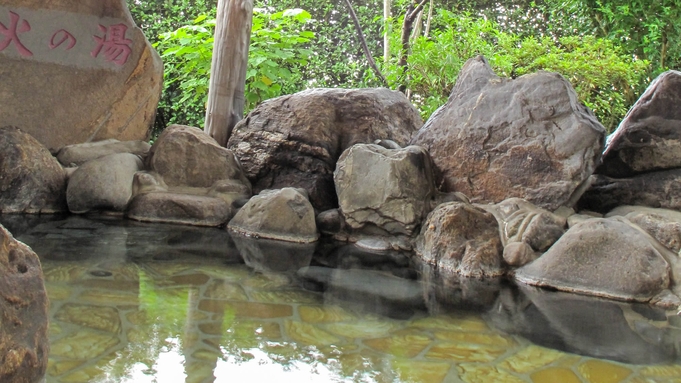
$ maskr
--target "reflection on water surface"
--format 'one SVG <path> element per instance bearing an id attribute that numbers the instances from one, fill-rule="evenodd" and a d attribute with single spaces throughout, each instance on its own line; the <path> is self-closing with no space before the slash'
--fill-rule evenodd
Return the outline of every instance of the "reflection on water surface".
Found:
<path id="1" fill-rule="evenodd" d="M 443 280 L 425 267 L 418 276 L 409 265 L 409 255 L 397 253 L 366 253 L 353 246 L 282 246 L 275 242 L 237 238 L 234 242 L 224 230 L 73 217 L 42 222 L 35 218 L 1 217 L 3 222 L 20 240 L 30 245 L 41 257 L 50 302 L 50 360 L 46 382 L 55 382 L 343 382 L 633 382 L 681 382 L 679 351 L 681 343 L 681 319 L 673 314 L 639 305 L 629 305 L 568 294 L 513 287 L 497 281 L 457 283 L 451 279 Z"/>

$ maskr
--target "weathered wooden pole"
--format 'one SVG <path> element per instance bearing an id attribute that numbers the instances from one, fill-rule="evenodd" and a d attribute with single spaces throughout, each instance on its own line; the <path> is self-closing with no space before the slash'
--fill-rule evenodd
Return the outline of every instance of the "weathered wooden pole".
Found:
<path id="1" fill-rule="evenodd" d="M 384 0 L 383 5 L 383 12 L 384 34 L 384 62 L 387 63 L 390 58 L 390 53 L 389 30 L 389 19 L 391 16 L 391 0 Z"/>
<path id="2" fill-rule="evenodd" d="M 204 130 L 221 145 L 225 146 L 233 128 L 242 117 L 245 103 L 244 93 L 253 11 L 253 0 L 219 0 L 217 13 L 213 52 Z"/>

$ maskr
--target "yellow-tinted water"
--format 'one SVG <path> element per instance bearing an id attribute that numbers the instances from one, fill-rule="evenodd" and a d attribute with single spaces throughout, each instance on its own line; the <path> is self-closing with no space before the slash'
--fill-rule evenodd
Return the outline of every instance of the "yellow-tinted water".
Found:
<path id="1" fill-rule="evenodd" d="M 384 309 L 367 304 L 358 305 L 346 294 L 303 290 L 295 272 L 273 272 L 239 263 L 232 256 L 201 255 L 199 251 L 181 250 L 181 239 L 167 247 L 129 251 L 131 247 L 180 237 L 158 232 L 156 237 L 144 240 L 143 226 L 115 227 L 115 234 L 105 235 L 81 222 L 79 235 L 60 238 L 66 250 L 45 244 L 59 233 L 51 229 L 23 236 L 28 241 L 42 240 L 33 244 L 42 259 L 47 291 L 50 299 L 50 355 L 46 383 L 103 382 L 414 382 L 638 383 L 681 382 L 681 366 L 678 361 L 681 327 L 673 313 L 649 314 L 626 305 L 585 299 L 510 290 L 499 292 L 472 312 L 465 309 L 476 305 L 464 299 L 433 304 L 433 297 L 444 288 L 424 285 L 425 306 Z M 589 311 L 596 305 L 593 312 L 560 311 L 572 307 L 577 311 Z M 83 239 L 88 231 L 98 239 Z M 620 332 L 602 334 L 608 327 Z M 534 345 L 528 338 L 538 343 L 558 349 Z M 83 250 L 73 244 L 84 243 Z"/>

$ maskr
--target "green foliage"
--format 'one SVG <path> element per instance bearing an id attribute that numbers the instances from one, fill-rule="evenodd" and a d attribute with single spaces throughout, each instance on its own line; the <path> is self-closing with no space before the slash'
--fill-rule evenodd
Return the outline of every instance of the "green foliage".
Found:
<path id="1" fill-rule="evenodd" d="M 594 18 L 605 36 L 616 40 L 640 57 L 649 59 L 653 64 L 654 76 L 669 68 L 681 69 L 681 43 L 679 39 L 681 35 L 681 5 L 678 0 L 588 0 L 585 5 L 593 10 Z"/>
<path id="2" fill-rule="evenodd" d="M 378 86 L 378 82 L 367 83 L 365 74 L 370 70 L 358 40 L 356 31 L 344 1 L 292 0 L 282 0 L 276 2 L 277 7 L 298 7 L 309 10 L 315 22 L 309 25 L 309 29 L 319 38 L 308 44 L 307 48 L 313 52 L 309 59 L 302 76 L 301 89 L 305 87 L 335 87 L 350 88 L 368 86 Z M 382 57 L 382 19 L 377 15 L 382 14 L 382 0 L 352 0 L 352 3 L 366 37 L 369 48 L 375 58 Z"/>
<path id="3" fill-rule="evenodd" d="M 517 76 L 542 70 L 554 71 L 560 73 L 572 83 L 581 101 L 595 113 L 601 123 L 610 131 L 614 130 L 638 96 L 635 92 L 647 78 L 648 61 L 635 60 L 623 53 L 623 49 L 611 40 L 587 36 L 582 37 L 562 37 L 557 42 L 548 37 L 540 38 L 526 38 L 517 46 L 508 51 L 514 66 L 513 75 Z"/>
<path id="4" fill-rule="evenodd" d="M 457 14 L 440 9 L 436 22 L 438 26 L 428 39 L 422 36 L 414 40 L 406 74 L 396 65 L 396 60 L 383 67 L 391 84 L 407 83 L 412 93 L 412 101 L 419 108 L 425 120 L 438 107 L 445 102 L 464 63 L 470 58 L 478 54 L 484 55 L 499 76 L 516 77 L 541 70 L 559 72 L 573 84 L 581 101 L 591 108 L 602 123 L 610 130 L 614 129 L 636 98 L 635 89 L 646 79 L 647 61 L 636 60 L 624 53 L 623 49 L 611 40 L 591 36 L 551 38 L 530 36 L 523 38 L 511 33 L 501 31 L 497 24 L 483 18 L 475 18 L 468 14 Z"/>
<path id="5" fill-rule="evenodd" d="M 254 13 L 245 90 L 246 112 L 263 100 L 296 90 L 301 81 L 300 68 L 306 64 L 311 52 L 302 46 L 314 38 L 314 34 L 305 28 L 311 17 L 309 13 L 301 9 L 290 9 L 270 14 L 266 9 L 255 9 Z M 178 123 L 201 126 L 204 119 L 213 46 L 213 38 L 216 21 L 214 15 L 200 15 L 190 24 L 160 35 L 160 41 L 154 45 L 160 52 L 165 64 L 165 94 L 171 94 L 172 104 L 168 105 L 171 116 L 167 124 Z"/>
<path id="6" fill-rule="evenodd" d="M 165 32 L 172 31 L 185 25 L 196 18 L 201 14 L 216 10 L 217 0 L 128 0 L 128 6 L 135 22 L 143 31 L 152 44 L 156 44 L 159 39 L 159 35 Z M 182 91 L 177 89 L 176 82 L 174 86 L 166 84 L 159 103 L 154 128 L 156 135 L 168 125 L 175 122 L 184 123 L 192 119 L 180 113 L 185 113 L 174 108 L 178 98 L 182 96 Z M 188 113 L 192 115 L 203 114 L 202 107 Z M 166 70 L 166 79 L 168 76 L 168 70 Z M 168 69 L 167 60 L 164 60 Z"/>
<path id="7" fill-rule="evenodd" d="M 300 89 L 302 77 L 301 68 L 306 66 L 312 53 L 309 49 L 304 48 L 304 44 L 315 38 L 315 34 L 305 28 L 311 20 L 310 12 L 297 8 L 275 13 L 270 15 L 261 8 L 254 13 L 245 92 L 247 111 L 255 107 L 261 101 L 287 93 L 293 93 Z"/>
<path id="8" fill-rule="evenodd" d="M 382 58 L 382 0 L 352 0 L 370 50 L 394 89 L 405 83 L 412 93 L 412 100 L 426 118 L 445 101 L 464 62 L 476 54 L 485 54 L 499 75 L 514 77 L 541 69 L 558 71 L 571 81 L 584 103 L 591 107 L 605 126 L 612 128 L 655 75 L 668 68 L 678 69 L 681 62 L 681 18 L 677 0 L 443 0 L 435 2 L 436 11 L 429 38 L 420 37 L 413 41 L 407 73 L 397 66 L 402 18 L 411 0 L 393 0 L 393 17 L 387 25 L 391 38 L 392 60 L 384 64 Z M 255 17 L 246 90 L 247 110 L 266 98 L 298 91 L 308 87 L 348 87 L 379 86 L 364 57 L 344 1 L 288 0 L 256 0 L 256 6 L 262 8 Z M 128 0 L 133 17 L 163 54 L 166 67 L 166 86 L 159 108 L 157 130 L 171 123 L 202 125 L 212 45 L 216 0 Z M 309 10 L 296 16 L 273 13 L 277 9 L 302 8 Z"/>

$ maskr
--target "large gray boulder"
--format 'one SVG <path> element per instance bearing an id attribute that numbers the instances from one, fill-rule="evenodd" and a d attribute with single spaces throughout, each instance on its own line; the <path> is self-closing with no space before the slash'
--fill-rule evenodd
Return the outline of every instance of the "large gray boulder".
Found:
<path id="1" fill-rule="evenodd" d="M 614 178 L 598 174 L 592 176 L 590 188 L 584 193 L 578 203 L 579 208 L 605 213 L 618 206 L 625 205 L 636 205 L 677 210 L 681 210 L 681 168 L 640 174 L 625 178 Z"/>
<path id="2" fill-rule="evenodd" d="M 428 216 L 416 241 L 416 254 L 425 263 L 433 265 L 438 269 L 465 277 L 493 277 L 502 275 L 505 271 L 504 263 L 502 257 L 503 246 L 499 234 L 497 221 L 492 214 L 472 205 L 459 202 L 449 202 L 437 206 Z"/>
<path id="3" fill-rule="evenodd" d="M 496 203 L 511 197 L 520 197 L 538 206 L 552 211 L 561 206 L 574 204 L 585 187 L 585 182 L 592 173 L 599 160 L 604 144 L 605 130 L 590 111 L 579 102 L 577 95 L 568 81 L 557 73 L 540 72 L 523 76 L 514 80 L 497 76 L 483 57 L 479 56 L 467 61 L 446 104 L 436 111 L 412 139 L 411 144 L 423 146 L 428 150 L 441 177 L 438 183 L 444 192 L 458 191 L 470 196 L 471 202 Z"/>
<path id="4" fill-rule="evenodd" d="M 66 211 L 66 173 L 57 161 L 43 145 L 30 135 L 15 127 L 7 126 L 0 129 L 0 213 L 52 213 Z"/>
<path id="5" fill-rule="evenodd" d="M 21 127 L 54 152 L 65 145 L 114 138 L 121 140 L 146 140 L 153 124 L 163 85 L 163 63 L 140 29 L 136 26 L 124 0 L 45 1 L 37 0 L 3 0 L 0 6 L 1 23 L 6 27 L 0 57 L 0 107 L 3 123 Z"/>
<path id="6" fill-rule="evenodd" d="M 654 239 L 631 225 L 629 221 L 620 216 L 606 219 L 600 218 L 589 219 L 572 227 L 543 255 L 533 262 L 517 270 L 515 276 L 517 281 L 532 285 L 554 288 L 560 290 L 629 301 L 649 301 L 664 290 L 670 287 L 672 271 L 670 262 L 675 255 L 655 243 Z"/>
<path id="7" fill-rule="evenodd" d="M 145 159 L 150 149 L 150 144 L 144 141 L 121 141 L 114 139 L 102 140 L 104 141 L 91 142 L 80 144 L 68 145 L 60 149 L 56 157 L 63 166 L 79 166 L 91 160 L 112 154 L 121 153 L 132 153 Z"/>
<path id="8" fill-rule="evenodd" d="M 237 213 L 228 225 L 229 229 L 240 234 L 257 238 L 263 238 L 302 243 L 307 243 L 316 241 L 320 237 L 316 227 L 314 210 L 308 199 L 304 189 L 288 188 L 273 190 L 265 190 L 250 199 Z"/>
<path id="9" fill-rule="evenodd" d="M 149 168 L 159 174 L 168 186 L 184 186 L 202 188 L 209 188 L 219 181 L 232 180 L 245 185 L 250 189 L 250 184 L 233 152 L 222 147 L 211 137 L 198 128 L 180 125 L 171 125 L 163 131 L 152 147 L 147 161 Z"/>
<path id="10" fill-rule="evenodd" d="M 253 110 L 246 118 L 236 125 L 227 145 L 239 159 L 256 193 L 264 189 L 273 189 L 291 186 L 306 189 L 317 212 L 336 207 L 337 202 L 333 181 L 333 174 L 337 160 L 344 150 L 358 143 L 371 143 L 378 139 L 392 140 L 400 145 L 406 145 L 415 131 L 423 124 L 418 112 L 402 93 L 382 88 L 378 89 L 313 89 L 265 101 Z"/>
<path id="11" fill-rule="evenodd" d="M 49 350 L 48 329 L 48 299 L 45 290 L 41 265 L 37 255 L 26 245 L 16 239 L 0 224 L 0 375 L 0 381 L 11 383 L 36 383 L 42 381 L 47 367 Z"/>
<path id="12" fill-rule="evenodd" d="M 404 234 L 410 236 L 417 229 L 430 210 L 430 203 L 435 191 L 431 161 L 427 153 L 422 147 L 412 146 L 401 149 L 389 149 L 373 144 L 357 144 L 346 150 L 339 159 L 334 174 L 334 180 L 340 208 L 346 224 L 350 229 L 357 230 L 369 224 L 380 228 L 391 234 Z"/>
<path id="13" fill-rule="evenodd" d="M 128 153 L 122 153 L 105 156 L 88 162 L 78 168 L 70 177 L 66 193 L 69 210 L 73 213 L 78 214 L 100 209 L 105 210 L 124 211 L 133 196 L 133 180 L 135 173 L 143 169 L 143 162 L 138 156 Z"/>
<path id="14" fill-rule="evenodd" d="M 654 80 L 635 104 L 631 108 L 617 129 L 608 139 L 602 162 L 595 172 L 608 176 L 618 178 L 629 177 L 633 175 L 656 170 L 668 169 L 681 167 L 681 72 L 672 70 L 663 73 Z"/>
<path id="15" fill-rule="evenodd" d="M 152 191 L 137 195 L 132 200 L 126 212 L 127 217 L 138 221 L 172 223 L 199 226 L 221 226 L 234 216 L 234 209 L 227 203 L 223 199 L 206 195 L 190 194 L 162 191 Z"/>

